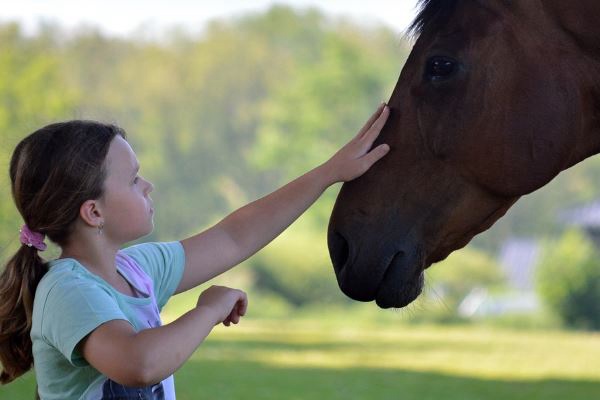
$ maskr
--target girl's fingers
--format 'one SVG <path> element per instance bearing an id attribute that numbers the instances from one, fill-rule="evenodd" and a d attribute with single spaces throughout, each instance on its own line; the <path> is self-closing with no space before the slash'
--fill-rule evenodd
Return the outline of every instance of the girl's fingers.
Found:
<path id="1" fill-rule="evenodd" d="M 235 310 L 232 310 L 230 321 L 235 324 L 236 324 L 239 322 L 241 315 L 240 317 L 239 310 L 236 308 L 233 309 Z"/>
<path id="2" fill-rule="evenodd" d="M 362 156 L 362 160 L 366 163 L 367 169 L 371 167 L 375 163 L 389 152 L 390 148 L 388 144 L 381 144 L 372 150 L 363 157 Z"/>
<path id="3" fill-rule="evenodd" d="M 369 145 L 373 143 L 378 136 L 385 125 L 390 114 L 390 109 L 386 106 L 383 110 L 379 116 L 374 122 L 371 127 L 371 128 L 366 131 L 363 137 L 369 144 Z"/>
<path id="4" fill-rule="evenodd" d="M 248 303 L 248 299 L 246 293 L 242 292 L 242 295 L 238 301 L 237 305 L 236 303 L 236 308 L 239 315 L 242 316 L 246 314 Z"/>
<path id="5" fill-rule="evenodd" d="M 386 106 L 386 103 L 382 103 L 361 129 L 356 136 L 356 138 L 361 138 L 371 127 L 375 121 L 379 118 L 383 111 Z"/>
<path id="6" fill-rule="evenodd" d="M 223 324 L 228 327 L 229 327 L 231 323 L 237 323 L 233 314 L 232 312 L 223 322 Z"/>
<path id="7" fill-rule="evenodd" d="M 239 323 L 241 316 L 245 315 L 247 308 L 247 299 L 246 294 L 242 292 L 240 298 L 228 316 L 222 323 L 226 326 L 230 326 L 231 323 L 235 324 Z"/>

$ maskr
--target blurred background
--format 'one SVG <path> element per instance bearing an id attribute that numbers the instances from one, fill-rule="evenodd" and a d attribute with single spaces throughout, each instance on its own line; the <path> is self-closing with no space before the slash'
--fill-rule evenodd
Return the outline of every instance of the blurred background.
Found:
<path id="1" fill-rule="evenodd" d="M 178 240 L 205 229 L 238 207 L 269 192 L 323 162 L 356 133 L 380 102 L 389 98 L 413 42 L 403 34 L 415 14 L 416 0 L 406 1 L 188 1 L 27 1 L 5 3 L 0 12 L 0 259 L 4 262 L 17 249 L 21 220 L 11 200 L 8 168 L 11 152 L 19 140 L 41 126 L 57 120 L 81 118 L 114 122 L 125 129 L 141 163 L 141 174 L 154 183 L 155 232 L 142 240 Z M 236 328 L 218 328 L 176 375 L 179 399 L 361 399 L 365 398 L 445 399 L 591 399 L 600 397 L 600 231 L 600 157 L 593 157 L 565 172 L 544 188 L 522 199 L 492 228 L 427 272 L 426 292 L 412 305 L 402 310 L 379 310 L 374 303 L 352 303 L 339 291 L 327 252 L 326 226 L 339 186 L 331 187 L 299 221 L 260 253 L 211 283 L 244 288 L 250 295 L 249 315 Z M 174 297 L 162 312 L 168 322 L 193 307 L 202 287 Z M 32 398 L 35 385 L 32 373 L 0 390 L 1 399 Z M 57 257 L 58 250 L 51 247 L 47 257 Z"/>

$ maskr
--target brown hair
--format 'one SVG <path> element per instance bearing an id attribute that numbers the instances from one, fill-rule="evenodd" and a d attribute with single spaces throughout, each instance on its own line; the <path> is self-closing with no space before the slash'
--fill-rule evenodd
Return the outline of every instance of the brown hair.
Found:
<path id="1" fill-rule="evenodd" d="M 53 242 L 60 246 L 66 245 L 78 216 L 81 204 L 87 200 L 101 198 L 106 174 L 104 163 L 112 139 L 117 135 L 125 137 L 124 131 L 118 127 L 93 121 L 76 120 L 51 124 L 36 131 L 22 140 L 15 148 L 10 163 L 10 175 L 13 199 L 18 210 L 30 230 L 46 235 Z M 34 295 L 38 284 L 47 270 L 46 261 L 39 256 L 36 248 L 22 245 L 13 257 L 9 259 L 0 277 L 0 360 L 3 370 L 0 375 L 0 383 L 6 384 L 28 371 L 33 366 L 32 343 L 30 337 Z"/>

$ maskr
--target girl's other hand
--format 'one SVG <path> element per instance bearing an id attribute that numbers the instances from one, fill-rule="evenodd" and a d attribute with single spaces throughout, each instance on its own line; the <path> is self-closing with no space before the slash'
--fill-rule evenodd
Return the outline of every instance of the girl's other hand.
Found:
<path id="1" fill-rule="evenodd" d="M 204 308 L 214 315 L 214 324 L 216 325 L 222 322 L 226 327 L 232 323 L 237 324 L 241 317 L 245 315 L 247 309 L 248 301 L 246 293 L 240 290 L 226 287 L 214 285 L 202 292 L 198 299 L 197 308 Z"/>
<path id="2" fill-rule="evenodd" d="M 386 122 L 390 112 L 389 108 L 384 102 L 370 118 L 356 136 L 323 165 L 331 175 L 333 182 L 331 183 L 350 181 L 362 175 L 376 162 L 388 153 L 390 145 L 382 144 L 369 151 Z"/>

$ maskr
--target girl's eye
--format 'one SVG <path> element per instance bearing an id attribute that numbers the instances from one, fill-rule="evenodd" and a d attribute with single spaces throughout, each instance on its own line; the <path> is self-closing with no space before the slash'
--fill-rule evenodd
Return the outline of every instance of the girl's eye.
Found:
<path id="1" fill-rule="evenodd" d="M 136 176 L 133 181 L 133 184 L 137 184 L 139 179 L 140 178 Z"/>

